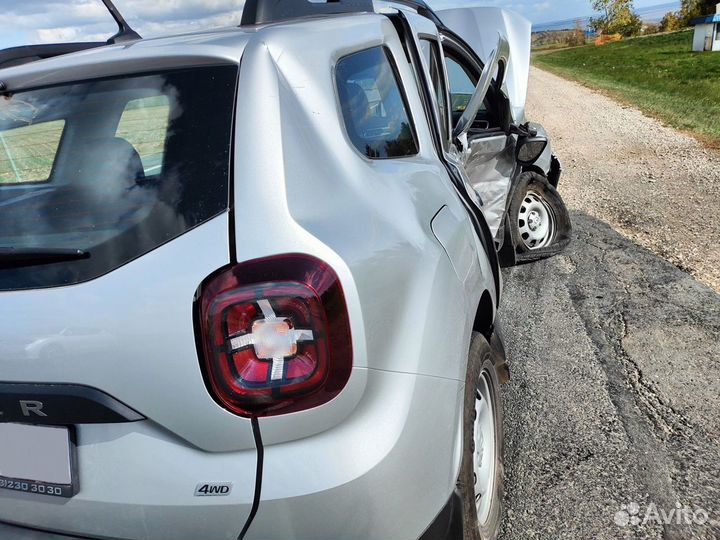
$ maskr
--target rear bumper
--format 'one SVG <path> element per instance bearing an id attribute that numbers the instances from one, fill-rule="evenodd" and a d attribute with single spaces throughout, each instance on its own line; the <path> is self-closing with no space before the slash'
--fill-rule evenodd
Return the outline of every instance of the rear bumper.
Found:
<path id="1" fill-rule="evenodd" d="M 462 537 L 462 519 L 461 502 L 455 491 L 435 519 L 427 528 L 419 540 L 453 540 Z M 7 523 L 0 523 L 0 540 L 71 540 L 86 539 L 87 537 L 72 536 L 18 526 Z"/>
<path id="2" fill-rule="evenodd" d="M 300 539 L 392 539 L 420 538 L 444 508 L 455 488 L 461 457 L 461 436 L 463 383 L 453 380 L 369 370 L 366 398 L 351 417 L 337 427 L 313 437 L 265 448 L 262 494 L 258 512 L 247 534 L 248 539 L 277 538 Z"/>
<path id="3" fill-rule="evenodd" d="M 463 525 L 462 502 L 457 492 L 453 492 L 450 498 L 446 504 L 433 522 L 426 530 L 419 540 L 456 540 L 463 537 Z"/>
<path id="4" fill-rule="evenodd" d="M 66 540 L 82 538 L 83 537 L 70 536 L 23 527 L 17 526 L 7 523 L 0 522 L 0 540 Z"/>
<path id="5" fill-rule="evenodd" d="M 331 539 L 420 538 L 446 504 L 455 487 L 461 456 L 461 414 L 464 384 L 455 380 L 367 369 L 367 383 L 361 402 L 344 421 L 321 433 L 293 441 L 264 446 L 262 488 L 258 511 L 245 538 Z M 80 470 L 80 491 L 72 500 L 0 490 L 0 524 L 0 538 L 133 538 L 154 539 L 177 538 L 235 539 L 244 525 L 253 502 L 257 456 L 255 449 L 240 452 L 212 453 L 193 448 L 146 420 L 127 424 L 84 426 L 79 427 L 78 459 Z M 222 497 L 194 497 L 194 489 L 199 482 L 233 482 L 232 494 Z M 274 432 L 268 419 L 259 419 L 260 431 L 272 442 Z M 326 414 L 335 412 L 330 401 Z"/>
<path id="6" fill-rule="evenodd" d="M 450 498 L 435 519 L 426 529 L 420 540 L 452 540 L 462 537 L 462 520 L 461 501 L 454 491 Z M 12 525 L 8 523 L 0 523 L 0 540 L 73 540 L 82 539 L 87 537 L 72 536 Z"/>

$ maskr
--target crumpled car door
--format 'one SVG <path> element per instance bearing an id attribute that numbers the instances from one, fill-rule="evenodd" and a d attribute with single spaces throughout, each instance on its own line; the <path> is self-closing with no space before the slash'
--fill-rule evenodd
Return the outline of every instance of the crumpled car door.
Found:
<path id="1" fill-rule="evenodd" d="M 469 59 L 467 64 L 477 63 L 468 57 L 474 55 L 482 63 L 477 81 L 472 81 L 476 88 L 462 115 L 455 123 L 453 134 L 461 152 L 461 160 L 472 185 L 482 200 L 484 214 L 493 237 L 502 243 L 508 198 L 518 167 L 515 153 L 517 138 L 510 134 L 509 125 L 524 120 L 529 65 L 530 23 L 520 16 L 497 8 L 463 8 L 439 11 L 438 15 L 444 24 L 466 43 L 458 43 L 456 36 L 447 36 L 448 52 L 455 41 L 455 60 L 462 64 L 462 57 Z M 483 115 L 477 115 L 482 103 L 486 109 L 495 111 L 495 122 L 482 122 Z M 453 94 L 453 78 L 449 82 Z M 448 61 L 454 58 L 449 52 Z M 468 67 L 467 71 L 478 71 Z M 494 90 L 488 94 L 491 86 Z"/>
<path id="2" fill-rule="evenodd" d="M 505 78 L 510 55 L 508 43 L 502 36 L 496 34 L 496 46 L 482 66 L 472 58 L 472 52 L 467 50 L 467 46 L 457 41 L 454 37 L 446 36 L 444 47 L 448 67 L 455 66 L 449 79 L 452 107 L 453 126 L 452 138 L 458 153 L 457 157 L 465 170 L 470 183 L 481 199 L 483 213 L 492 235 L 498 241 L 502 240 L 503 225 L 505 218 L 509 191 L 518 166 L 516 158 L 516 137 L 510 135 L 507 98 L 499 90 Z M 464 87 L 474 87 L 471 95 L 462 92 L 459 83 Z"/>

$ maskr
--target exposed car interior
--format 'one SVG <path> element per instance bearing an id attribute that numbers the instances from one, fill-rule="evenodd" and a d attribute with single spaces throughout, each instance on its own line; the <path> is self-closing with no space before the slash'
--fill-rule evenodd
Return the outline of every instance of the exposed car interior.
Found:
<path id="1" fill-rule="evenodd" d="M 453 125 L 457 124 L 465 109 L 479 79 L 481 67 L 452 37 L 446 36 L 443 46 L 450 89 L 450 97 L 452 120 Z M 509 105 L 507 99 L 497 87 L 497 83 L 492 83 L 483 105 L 478 113 L 468 134 L 469 138 L 474 138 L 491 136 L 506 132 L 510 124 Z"/>

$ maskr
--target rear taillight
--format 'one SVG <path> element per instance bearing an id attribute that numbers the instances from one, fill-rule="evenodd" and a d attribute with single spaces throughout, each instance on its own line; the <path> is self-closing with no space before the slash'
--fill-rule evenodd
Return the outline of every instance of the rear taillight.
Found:
<path id="1" fill-rule="evenodd" d="M 199 338 L 202 343 L 204 375 L 211 393 L 218 402 L 233 413 L 243 416 L 268 416 L 289 413 L 318 406 L 329 401 L 339 394 L 349 379 L 352 366 L 352 351 L 349 319 L 344 295 L 337 274 L 324 262 L 306 255 L 283 255 L 237 264 L 213 276 L 202 286 L 199 301 Z"/>

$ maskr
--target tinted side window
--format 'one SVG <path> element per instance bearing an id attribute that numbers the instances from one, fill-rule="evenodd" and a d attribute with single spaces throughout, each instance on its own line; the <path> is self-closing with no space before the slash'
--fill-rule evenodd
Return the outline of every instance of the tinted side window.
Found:
<path id="1" fill-rule="evenodd" d="M 466 108 L 474 92 L 478 77 L 469 68 L 453 57 L 447 55 L 445 59 L 449 85 L 450 89 L 450 103 L 452 124 L 456 125 Z M 491 124 L 489 116 L 487 98 L 479 110 L 474 123 L 474 127 L 480 129 L 487 129 Z"/>
<path id="2" fill-rule="evenodd" d="M 464 112 L 475 89 L 476 82 L 472 80 L 470 76 L 461 65 L 451 58 L 446 56 L 446 64 L 448 72 L 450 90 L 451 92 L 451 108 L 453 113 L 460 113 Z"/>
<path id="3" fill-rule="evenodd" d="M 398 77 L 390 59 L 388 51 L 383 47 L 377 47 L 346 56 L 339 61 L 336 68 L 336 79 L 344 120 L 349 137 L 354 146 L 363 154 L 371 158 L 395 158 L 416 154 L 418 150 L 413 128 L 411 124 L 405 99 L 401 90 Z"/>

